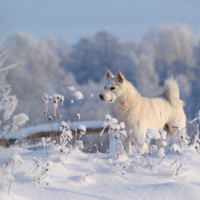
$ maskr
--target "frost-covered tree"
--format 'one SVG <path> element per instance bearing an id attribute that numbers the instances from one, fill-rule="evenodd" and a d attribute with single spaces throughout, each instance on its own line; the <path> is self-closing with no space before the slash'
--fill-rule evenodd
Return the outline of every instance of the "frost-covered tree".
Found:
<path id="1" fill-rule="evenodd" d="M 143 40 L 139 42 L 131 41 L 129 41 L 129 44 L 125 43 L 126 49 L 127 52 L 128 50 L 128 54 L 130 58 L 134 64 L 135 68 L 136 68 L 134 76 L 136 84 L 136 87 L 142 95 L 150 97 L 150 96 L 155 95 L 159 92 L 159 83 L 158 85 L 159 79 L 158 74 L 156 73 L 154 64 L 155 58 L 155 51 L 154 46 L 152 42 L 147 40 Z M 128 75 L 130 76 L 134 74 L 133 73 Z"/>
<path id="2" fill-rule="evenodd" d="M 75 45 L 74 45 L 71 55 L 70 71 L 75 74 L 76 79 L 78 83 L 87 83 L 89 78 L 92 79 L 92 70 L 94 67 L 94 46 L 92 38 L 88 36 L 89 37 L 84 37 L 80 39 L 78 43 Z"/>
<path id="3" fill-rule="evenodd" d="M 151 45 L 150 51 L 154 52 L 147 61 L 152 60 L 153 65 L 157 74 L 159 80 L 158 83 L 161 87 L 164 83 L 165 79 L 171 76 L 177 78 L 180 86 L 182 96 L 185 98 L 188 98 L 191 92 L 191 83 L 194 78 L 194 69 L 195 61 L 194 52 L 194 48 L 197 43 L 198 39 L 189 29 L 186 25 L 182 25 L 174 23 L 167 25 L 159 25 L 161 26 L 151 28 L 142 41 L 142 43 L 148 40 L 147 46 Z M 185 86 L 188 82 L 187 87 Z M 144 50 L 141 51 L 144 52 Z"/>
<path id="4" fill-rule="evenodd" d="M 68 66 L 70 62 L 70 52 L 71 48 L 66 37 L 65 36 L 58 38 L 56 38 L 52 36 L 48 38 L 47 41 L 49 48 L 54 51 L 54 53 L 58 56 L 60 61 L 59 66 L 61 66 L 62 68 L 66 68 L 70 67 Z"/>
<path id="5" fill-rule="evenodd" d="M 23 33 L 18 33 L 11 39 L 9 44 L 12 48 L 12 52 L 10 56 L 7 61 L 9 63 L 18 62 L 18 67 L 13 70 L 7 77 L 7 81 L 12 84 L 12 92 L 17 95 L 20 102 L 18 108 L 20 110 L 24 109 L 29 116 L 31 120 L 37 119 L 41 114 L 40 102 L 42 95 L 46 92 L 52 93 L 56 91 L 58 92 L 66 80 L 62 68 L 59 67 L 59 58 L 54 52 L 49 45 L 48 41 L 39 41 L 35 39 L 31 36 Z"/>
<path id="6" fill-rule="evenodd" d="M 95 46 L 95 64 L 96 66 L 94 70 L 101 69 L 102 72 L 99 75 L 96 71 L 94 79 L 95 78 L 98 82 L 102 80 L 102 75 L 104 75 L 106 70 L 106 69 L 115 70 L 116 70 L 115 64 L 116 66 L 116 61 L 120 59 L 119 58 L 121 53 L 121 46 L 118 38 L 115 37 L 112 32 L 106 31 L 101 31 L 96 34 L 94 38 Z"/>
<path id="7" fill-rule="evenodd" d="M 166 25 L 162 25 L 155 27 L 151 28 L 149 32 L 146 36 L 145 38 L 153 42 L 155 49 L 157 58 L 167 61 L 169 65 L 170 64 L 176 60 L 179 59 L 186 63 L 189 66 L 193 66 L 195 62 L 193 55 L 193 51 L 194 45 L 198 44 L 197 43 L 197 39 L 192 31 L 190 30 L 189 29 L 187 25 L 183 25 L 175 23 L 171 23 L 173 24 Z"/>
<path id="8" fill-rule="evenodd" d="M 114 73 L 116 73 L 117 69 L 120 69 L 127 79 L 135 84 L 136 84 L 137 69 L 133 59 L 132 59 L 130 55 L 126 50 L 125 44 L 116 37 L 115 37 L 113 33 L 107 30 L 106 31 L 102 31 L 97 33 L 95 36 L 95 53 L 96 57 L 95 61 L 96 65 L 96 73 L 94 72 L 96 75 L 94 80 L 100 80 L 104 79 L 106 69 L 110 69 Z M 101 73 L 97 73 L 97 69 L 101 69 Z"/>
<path id="9" fill-rule="evenodd" d="M 134 80 L 134 73 L 136 69 L 133 61 L 128 54 L 124 53 L 123 45 L 115 35 L 109 31 L 105 30 L 106 31 L 101 31 L 96 34 L 92 36 L 86 36 L 81 38 L 76 45 L 73 46 L 70 56 L 70 64 L 67 70 L 71 71 L 75 75 L 76 79 L 79 84 L 87 84 L 88 80 L 92 80 L 96 82 L 100 82 L 105 76 L 106 69 L 109 69 L 114 72 L 120 69 L 125 75 L 130 76 L 132 80 Z M 130 75 L 132 74 L 132 78 Z"/>
<path id="10" fill-rule="evenodd" d="M 200 78 L 199 80 L 200 74 L 200 37 L 198 43 L 194 48 L 195 65 L 194 67 L 190 79 L 191 85 L 192 83 L 191 89 L 191 93 L 190 97 L 192 97 L 189 102 L 190 102 L 190 110 L 194 111 L 192 112 L 196 114 L 197 114 L 198 111 L 200 107 Z M 194 117 L 193 115 L 192 117 Z"/>

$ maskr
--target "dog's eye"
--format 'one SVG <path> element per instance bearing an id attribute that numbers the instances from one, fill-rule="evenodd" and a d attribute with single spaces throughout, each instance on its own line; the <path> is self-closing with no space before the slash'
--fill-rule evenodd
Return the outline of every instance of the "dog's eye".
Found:
<path id="1" fill-rule="evenodd" d="M 106 89 L 106 87 L 103 88 Z"/>
<path id="2" fill-rule="evenodd" d="M 113 90 L 116 88 L 114 87 L 109 88 L 112 90 Z"/>

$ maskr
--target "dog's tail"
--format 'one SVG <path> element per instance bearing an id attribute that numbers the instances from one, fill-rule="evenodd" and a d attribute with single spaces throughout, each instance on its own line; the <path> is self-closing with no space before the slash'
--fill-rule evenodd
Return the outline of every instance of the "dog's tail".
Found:
<path id="1" fill-rule="evenodd" d="M 176 107 L 183 106 L 184 106 L 184 102 L 179 99 L 180 97 L 179 89 L 176 79 L 175 81 L 172 77 L 168 79 L 165 82 L 164 93 L 167 99 L 168 99 L 172 106 Z"/>

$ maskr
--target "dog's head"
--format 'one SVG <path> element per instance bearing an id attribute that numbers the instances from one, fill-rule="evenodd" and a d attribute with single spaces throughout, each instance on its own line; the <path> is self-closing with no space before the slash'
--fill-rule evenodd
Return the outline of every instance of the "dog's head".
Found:
<path id="1" fill-rule="evenodd" d="M 111 103 L 118 99 L 122 98 L 124 95 L 124 85 L 126 80 L 125 78 L 120 71 L 121 70 L 117 70 L 116 77 L 114 77 L 112 73 L 107 69 L 106 74 L 106 81 L 104 87 L 104 92 L 99 95 L 100 99 L 107 102 Z"/>

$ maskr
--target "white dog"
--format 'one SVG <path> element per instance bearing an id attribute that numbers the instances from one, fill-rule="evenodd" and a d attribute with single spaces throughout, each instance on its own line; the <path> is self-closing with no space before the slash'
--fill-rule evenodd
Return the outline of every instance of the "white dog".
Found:
<path id="1" fill-rule="evenodd" d="M 124 122 L 126 126 L 126 129 L 128 137 L 127 141 L 127 145 L 125 145 L 125 141 L 123 141 L 127 153 L 131 153 L 131 141 L 138 145 L 143 146 L 140 136 L 144 136 L 147 129 L 150 128 L 155 130 L 164 129 L 167 133 L 167 138 L 174 134 L 174 129 L 172 126 L 172 122 L 179 122 L 179 128 L 183 130 L 186 126 L 186 117 L 183 109 L 184 103 L 183 101 L 179 99 L 179 90 L 177 82 L 171 78 L 166 80 L 165 83 L 164 91 L 161 95 L 151 98 L 143 98 L 140 94 L 130 82 L 126 80 L 122 73 L 118 70 L 115 78 L 109 70 L 107 70 L 106 75 L 105 91 L 99 95 L 101 100 L 109 102 L 109 112 L 112 117 L 117 118 L 119 122 Z M 130 131 L 132 132 L 130 135 Z"/>

